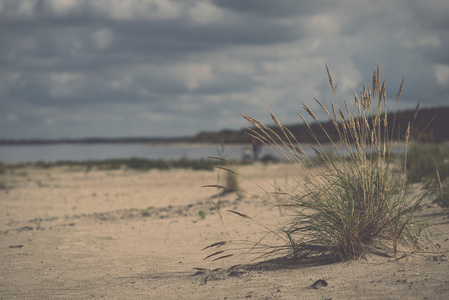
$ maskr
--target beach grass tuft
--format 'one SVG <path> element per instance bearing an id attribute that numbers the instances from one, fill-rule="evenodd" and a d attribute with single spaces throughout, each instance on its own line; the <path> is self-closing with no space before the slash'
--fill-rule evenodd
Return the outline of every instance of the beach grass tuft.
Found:
<path id="1" fill-rule="evenodd" d="M 277 228 L 267 228 L 268 234 L 251 245 L 250 251 L 261 250 L 261 257 L 268 258 L 277 255 L 299 258 L 323 256 L 330 257 L 334 262 L 362 258 L 368 253 L 379 253 L 380 249 L 384 252 L 396 256 L 400 249 L 417 250 L 421 245 L 421 238 L 426 237 L 428 224 L 420 215 L 423 200 L 428 196 L 428 191 L 420 186 L 411 184 L 407 178 L 409 150 L 412 146 L 413 118 L 403 134 L 388 122 L 396 119 L 388 117 L 392 112 L 387 101 L 385 81 L 380 82 L 379 67 L 374 68 L 372 88 L 365 84 L 359 93 L 354 92 L 354 111 L 345 98 L 340 106 L 331 96 L 328 105 L 316 99 L 316 103 L 333 125 L 333 129 L 339 138 L 335 139 L 308 105 L 301 103 L 305 113 L 297 113 L 307 127 L 316 144 L 312 148 L 315 155 L 310 155 L 287 127 L 283 126 L 273 112 L 267 109 L 278 130 L 276 130 L 249 116 L 242 115 L 252 126 L 249 130 L 250 135 L 272 149 L 293 167 L 297 176 L 293 191 L 279 193 L 265 192 L 271 204 L 288 217 L 287 222 Z M 231 213 L 260 224 L 258 220 L 250 214 L 231 210 Z M 399 140 L 405 147 L 404 160 L 394 154 Z M 268 235 L 274 235 L 280 243 L 276 245 L 266 245 L 265 240 Z M 327 73 L 334 97 L 336 97 L 336 89 L 329 70 L 326 64 Z M 313 131 L 308 117 L 318 124 L 320 132 Z M 404 80 L 397 95 L 396 104 L 399 100 Z M 418 103 L 414 116 L 416 118 L 419 108 Z M 324 144 L 321 136 L 328 137 Z"/>

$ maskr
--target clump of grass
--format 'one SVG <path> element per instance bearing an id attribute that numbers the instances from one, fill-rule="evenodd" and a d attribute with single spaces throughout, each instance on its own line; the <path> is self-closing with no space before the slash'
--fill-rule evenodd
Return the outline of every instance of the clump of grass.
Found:
<path id="1" fill-rule="evenodd" d="M 202 210 L 201 209 L 198 213 L 199 218 L 202 220 L 204 220 L 206 217 L 206 213 Z"/>
<path id="2" fill-rule="evenodd" d="M 351 111 L 345 99 L 343 109 L 331 97 L 328 110 L 322 101 L 314 99 L 333 124 L 333 128 L 338 134 L 338 140 L 332 138 L 315 114 L 306 104 L 302 103 L 303 109 L 319 126 L 321 132 L 312 131 L 311 126 L 304 115 L 298 112 L 299 116 L 307 127 L 310 134 L 316 141 L 316 146 L 312 146 L 316 156 L 308 156 L 300 143 L 287 127 L 283 126 L 270 109 L 269 113 L 279 130 L 276 131 L 251 117 L 242 115 L 253 127 L 249 129 L 251 136 L 271 148 L 289 162 L 298 174 L 297 185 L 292 193 L 267 193 L 275 207 L 289 215 L 288 223 L 276 229 L 269 229 L 269 233 L 273 234 L 282 242 L 278 245 L 265 245 L 266 236 L 254 243 L 251 250 L 262 249 L 262 256 L 285 255 L 300 258 L 318 256 L 326 256 L 335 261 L 357 259 L 370 252 L 377 252 L 379 248 L 391 250 L 396 255 L 399 245 L 409 246 L 412 250 L 420 247 L 420 239 L 424 234 L 428 224 L 419 215 L 421 203 L 426 196 L 426 191 L 412 188 L 407 179 L 407 165 L 402 163 L 391 155 L 398 139 L 405 141 L 405 158 L 409 155 L 407 151 L 413 126 L 413 119 L 409 124 L 403 137 L 395 131 L 395 124 L 388 124 L 390 110 L 387 104 L 385 82 L 379 83 L 379 66 L 373 71 L 373 84 L 371 88 L 365 85 L 358 95 L 354 91 L 355 110 Z M 230 211 L 244 218 L 257 222 L 256 217 L 241 212 Z M 326 65 L 330 85 L 336 97 L 336 92 L 332 78 Z M 319 138 L 323 134 L 328 137 L 326 148 Z M 402 83 L 397 96 L 398 102 L 402 89 Z M 419 107 L 418 103 L 414 116 L 416 118 Z"/>
<path id="3" fill-rule="evenodd" d="M 232 172 L 226 172 L 225 177 L 226 187 L 225 191 L 227 190 L 230 192 L 237 192 L 239 191 L 239 187 L 238 178 L 237 174 Z"/>

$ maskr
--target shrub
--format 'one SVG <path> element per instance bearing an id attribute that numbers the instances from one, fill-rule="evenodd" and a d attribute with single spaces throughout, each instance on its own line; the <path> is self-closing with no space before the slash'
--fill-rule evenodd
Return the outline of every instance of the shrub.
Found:
<path id="1" fill-rule="evenodd" d="M 379 67 L 373 72 L 373 88 L 364 86 L 359 95 L 354 92 L 355 112 L 351 111 L 345 99 L 343 110 L 330 98 L 330 112 L 321 101 L 314 99 L 333 124 L 333 130 L 338 133 L 339 140 L 333 139 L 329 133 L 308 106 L 303 103 L 303 108 L 316 123 L 313 131 L 311 125 L 301 113 L 298 114 L 316 141 L 316 146 L 312 146 L 316 156 L 307 155 L 302 146 L 288 128 L 282 125 L 273 113 L 268 111 L 279 130 L 274 130 L 253 118 L 243 115 L 253 126 L 250 130 L 250 135 L 275 151 L 290 163 L 299 175 L 298 186 L 291 193 L 268 193 L 273 205 L 288 214 L 289 220 L 285 225 L 268 231 L 281 240 L 280 244 L 267 246 L 264 241 L 266 236 L 253 244 L 252 251 L 256 249 L 262 250 L 262 257 L 279 254 L 300 258 L 315 256 L 327 256 L 335 261 L 359 258 L 369 252 L 374 252 L 380 246 L 389 248 L 396 255 L 399 244 L 415 248 L 420 246 L 420 238 L 425 232 L 428 224 L 419 217 L 420 205 L 426 194 L 423 190 L 415 189 L 406 181 L 407 167 L 391 155 L 394 151 L 394 140 L 401 138 L 405 139 L 406 148 L 404 156 L 408 156 L 407 150 L 414 120 L 411 120 L 403 137 L 398 137 L 398 133 L 387 129 L 395 127 L 387 124 L 389 112 L 386 98 L 385 81 L 380 86 L 379 77 Z M 256 218 L 241 212 L 229 211 L 244 218 L 260 223 Z M 331 87 L 335 97 L 336 93 L 330 73 L 326 66 Z M 321 143 L 323 135 L 327 137 L 327 146 Z M 402 83 L 398 95 L 398 101 L 402 88 Z M 414 115 L 416 119 L 419 103 Z M 224 245 L 219 242 L 217 246 Z"/>

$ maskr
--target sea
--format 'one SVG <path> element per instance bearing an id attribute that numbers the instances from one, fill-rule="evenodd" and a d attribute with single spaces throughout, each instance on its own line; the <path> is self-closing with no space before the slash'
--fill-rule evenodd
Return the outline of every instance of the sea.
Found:
<path id="1" fill-rule="evenodd" d="M 36 145 L 0 145 L 0 162 L 9 163 L 44 162 L 69 161 L 82 161 L 95 160 L 118 159 L 137 158 L 170 160 L 187 159 L 208 159 L 208 157 L 222 157 L 234 160 L 242 159 L 244 155 L 251 154 L 251 150 L 250 145 L 227 145 L 223 146 L 219 145 L 203 144 L 40 144 Z M 265 149 L 265 153 L 271 150 Z M 264 153 L 264 149 L 262 149 L 262 156 Z"/>
<path id="2" fill-rule="evenodd" d="M 193 160 L 200 159 L 208 159 L 208 157 L 220 157 L 232 160 L 239 160 L 252 157 L 251 145 L 233 144 L 226 145 L 198 144 L 177 144 L 173 143 L 165 144 L 132 144 L 128 143 L 122 144 L 47 144 L 25 145 L 0 145 L 0 162 L 5 163 L 21 163 L 44 162 L 71 161 L 82 161 L 97 160 L 137 158 L 170 160 L 189 159 Z M 259 155 L 261 157 L 268 154 L 279 158 L 279 155 L 273 150 L 267 147 L 263 147 Z M 307 155 L 311 156 L 315 155 L 315 151 L 309 146 L 303 148 Z M 392 151 L 396 153 L 405 152 L 405 146 L 401 146 Z"/>

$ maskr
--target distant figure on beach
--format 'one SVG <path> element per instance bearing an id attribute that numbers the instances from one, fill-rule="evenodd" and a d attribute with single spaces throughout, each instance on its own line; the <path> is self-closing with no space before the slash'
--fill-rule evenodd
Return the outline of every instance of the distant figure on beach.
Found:
<path id="1" fill-rule="evenodd" d="M 262 144 L 258 139 L 254 138 L 252 141 L 252 144 L 253 156 L 256 161 L 259 157 L 259 153 L 260 154 L 262 148 Z"/>
<path id="2" fill-rule="evenodd" d="M 248 146 L 248 147 L 243 148 L 243 154 L 242 159 L 243 161 L 247 161 L 252 159 L 252 152 L 251 147 Z"/>

